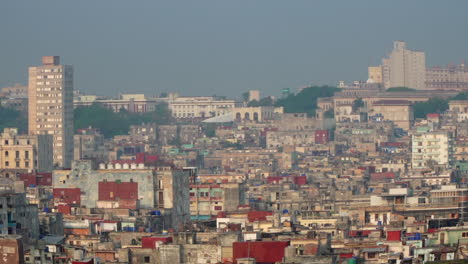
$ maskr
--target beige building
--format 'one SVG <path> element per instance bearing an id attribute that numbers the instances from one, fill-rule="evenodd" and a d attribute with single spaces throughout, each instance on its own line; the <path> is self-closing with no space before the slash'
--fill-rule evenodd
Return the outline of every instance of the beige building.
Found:
<path id="1" fill-rule="evenodd" d="M 224 115 L 232 112 L 232 110 L 236 105 L 235 100 L 224 100 L 218 99 L 214 97 L 205 96 L 195 97 L 178 97 L 174 96 L 167 101 L 169 109 L 171 110 L 173 117 L 178 118 L 206 118 Z"/>
<path id="2" fill-rule="evenodd" d="M 54 165 L 61 167 L 70 167 L 73 156 L 73 67 L 66 65 L 61 65 L 58 56 L 43 56 L 42 61 L 43 65 L 29 68 L 29 85 L 28 90 L 29 104 L 28 111 L 29 133 L 32 135 L 46 134 L 53 135 L 53 153 Z"/>
<path id="3" fill-rule="evenodd" d="M 382 78 L 385 88 L 398 87 L 407 87 L 417 89 L 425 89 L 426 68 L 425 57 L 425 53 L 421 51 L 414 51 L 406 49 L 406 43 L 401 41 L 395 41 L 393 51 L 389 54 L 388 58 L 384 58 L 382 61 Z"/>
<path id="4" fill-rule="evenodd" d="M 380 101 L 374 102 L 368 114 L 370 120 L 377 121 L 392 121 L 396 126 L 401 128 L 405 130 L 410 130 L 411 126 L 414 119 L 413 109 L 411 103 L 405 100 L 382 100 Z"/>
<path id="5" fill-rule="evenodd" d="M 456 114 L 457 118 L 458 121 L 461 122 L 465 120 L 468 120 L 468 100 L 454 100 L 449 102 L 449 110 L 454 113 Z"/>
<path id="6" fill-rule="evenodd" d="M 22 173 L 34 171 L 45 172 L 49 172 L 53 170 L 52 149 L 52 135 L 19 135 L 17 128 L 5 128 L 0 138 L 0 168 L 2 171 L 2 176 L 9 177 L 18 172 Z"/>
<path id="7" fill-rule="evenodd" d="M 334 109 L 334 117 L 336 122 L 345 122 L 343 123 L 352 122 L 361 122 L 362 120 L 361 114 L 359 112 L 353 111 L 353 107 L 352 103 L 350 104 L 344 104 L 336 105 Z"/>
<path id="8" fill-rule="evenodd" d="M 234 120 L 239 121 L 262 121 L 269 120 L 273 119 L 275 113 L 282 113 L 283 110 L 282 107 L 278 108 L 276 108 L 272 106 L 262 106 L 258 107 L 237 107 L 232 110 L 232 112 Z"/>
<path id="9" fill-rule="evenodd" d="M 372 67 L 368 67 L 368 78 L 369 82 L 376 83 L 383 83 L 382 70 L 382 66 L 376 66 Z"/>
<path id="10" fill-rule="evenodd" d="M 249 92 L 249 96 L 248 100 L 251 101 L 260 101 L 260 91 L 258 90 L 250 90 Z"/>
<path id="11" fill-rule="evenodd" d="M 444 89 L 457 90 L 462 91 L 468 89 L 468 67 L 466 67 L 464 63 L 457 65 L 449 65 L 446 67 L 434 67 L 427 69 L 426 74 L 426 85 L 427 89 L 438 89 L 442 90 Z"/>

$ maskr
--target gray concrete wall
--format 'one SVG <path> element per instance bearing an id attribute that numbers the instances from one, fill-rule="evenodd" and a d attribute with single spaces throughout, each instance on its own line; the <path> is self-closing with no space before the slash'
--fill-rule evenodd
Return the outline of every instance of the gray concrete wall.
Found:
<path id="1" fill-rule="evenodd" d="M 81 199 L 81 204 L 86 206 L 88 208 L 94 208 L 98 199 L 98 188 L 99 182 L 106 180 L 110 182 L 119 180 L 123 182 L 129 182 L 132 180 L 138 183 L 138 197 L 140 200 L 140 208 L 154 208 L 155 206 L 154 189 L 155 191 L 153 171 L 149 169 L 127 170 L 117 170 L 113 169 L 109 170 L 92 170 L 92 166 L 90 161 L 74 161 L 71 170 L 57 170 L 53 171 L 53 188 L 80 188 L 82 192 Z"/>

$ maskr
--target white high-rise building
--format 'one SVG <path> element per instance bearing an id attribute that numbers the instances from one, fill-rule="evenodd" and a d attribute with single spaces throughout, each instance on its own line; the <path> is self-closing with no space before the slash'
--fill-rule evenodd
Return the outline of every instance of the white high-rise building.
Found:
<path id="1" fill-rule="evenodd" d="M 423 128 L 420 128 L 420 131 L 416 131 L 412 136 L 412 169 L 422 169 L 430 167 L 430 162 L 432 162 L 436 165 L 444 165 L 448 166 L 452 159 L 453 150 L 452 149 L 451 134 L 447 131 L 435 131 L 431 132 L 427 131 L 422 131 Z"/>
<path id="2" fill-rule="evenodd" d="M 385 88 L 398 87 L 407 87 L 417 89 L 425 89 L 426 68 L 425 59 L 425 53 L 421 51 L 414 51 L 406 49 L 406 43 L 401 41 L 394 41 L 394 48 L 387 58 L 382 58 L 382 77 Z"/>
<path id="3" fill-rule="evenodd" d="M 28 107 L 28 121 L 29 133 L 33 135 L 48 134 L 53 136 L 53 159 L 55 167 L 70 168 L 73 157 L 73 70 L 72 66 L 62 65 L 58 56 L 44 56 L 42 59 L 42 65 L 29 68 Z"/>

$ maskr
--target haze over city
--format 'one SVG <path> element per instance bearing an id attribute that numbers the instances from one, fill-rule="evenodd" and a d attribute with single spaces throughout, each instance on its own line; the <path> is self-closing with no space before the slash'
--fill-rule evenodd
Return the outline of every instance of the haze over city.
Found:
<path id="1" fill-rule="evenodd" d="M 31 1 L 1 1 L 0 7 L 0 264 L 202 264 L 468 264 L 468 66 L 467 1 L 357 1 L 264 1 L 123 1 L 119 0 Z"/>
<path id="2" fill-rule="evenodd" d="M 42 55 L 60 55 L 65 63 L 75 65 L 75 90 L 105 95 L 129 92 L 153 94 L 175 91 L 188 95 L 200 94 L 238 96 L 240 91 L 255 89 L 277 96 L 282 88 L 289 87 L 293 89 L 307 85 L 335 85 L 341 80 L 367 79 L 366 66 L 379 64 L 382 56 L 390 51 L 394 40 L 405 40 L 411 49 L 425 50 L 428 66 L 456 63 L 468 58 L 468 35 L 462 30 L 468 27 L 466 16 L 468 1 L 338 1 L 163 1 L 82 1 L 66 2 L 46 1 L 1 1 L 0 6 L 0 87 L 27 83 L 27 72 L 24 67 L 34 65 Z"/>

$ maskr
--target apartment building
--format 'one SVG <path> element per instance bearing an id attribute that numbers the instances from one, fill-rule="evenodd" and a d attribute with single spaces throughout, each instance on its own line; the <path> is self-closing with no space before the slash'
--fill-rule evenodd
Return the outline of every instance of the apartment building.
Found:
<path id="1" fill-rule="evenodd" d="M 0 233 L 3 235 L 21 235 L 23 241 L 27 241 L 31 239 L 39 239 L 39 228 L 38 211 L 37 206 L 28 204 L 25 193 L 16 193 L 6 192 L 0 194 Z"/>
<path id="2" fill-rule="evenodd" d="M 53 155 L 54 165 L 60 167 L 70 167 L 73 155 L 73 66 L 61 65 L 59 56 L 44 56 L 42 59 L 42 66 L 29 67 L 29 79 L 28 96 L 29 100 L 28 107 L 29 134 L 34 135 L 38 135 L 45 134 L 53 136 Z"/>
<path id="3" fill-rule="evenodd" d="M 425 57 L 425 53 L 421 51 L 413 51 L 406 48 L 406 43 L 401 41 L 395 41 L 392 51 L 387 58 L 382 58 L 382 80 L 385 88 L 398 87 L 408 87 L 416 89 L 425 89 L 426 68 Z"/>
<path id="4" fill-rule="evenodd" d="M 0 136 L 0 166 L 2 177 L 13 177 L 16 173 L 36 171 L 41 172 L 48 172 L 53 169 L 52 148 L 52 135 L 19 135 L 17 128 L 5 128 L 3 132 Z"/>
<path id="5" fill-rule="evenodd" d="M 432 162 L 435 165 L 443 165 L 448 166 L 451 162 L 453 152 L 452 145 L 451 133 L 443 130 L 439 131 L 430 131 L 425 127 L 419 127 L 412 136 L 412 169 L 420 169 L 429 168 Z"/>

